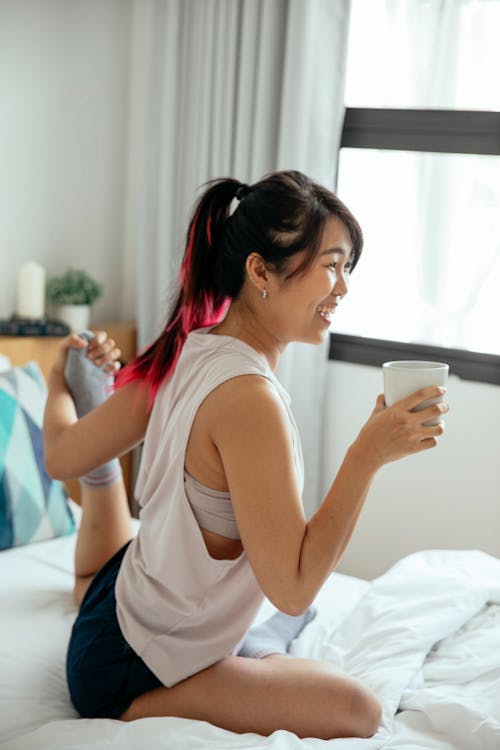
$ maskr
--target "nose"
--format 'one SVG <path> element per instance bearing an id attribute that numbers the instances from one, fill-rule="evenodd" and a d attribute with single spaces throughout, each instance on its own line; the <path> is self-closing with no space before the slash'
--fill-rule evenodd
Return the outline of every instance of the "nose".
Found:
<path id="1" fill-rule="evenodd" d="M 348 293 L 349 289 L 349 277 L 342 272 L 337 275 L 334 287 L 333 288 L 333 296 L 342 298 Z"/>

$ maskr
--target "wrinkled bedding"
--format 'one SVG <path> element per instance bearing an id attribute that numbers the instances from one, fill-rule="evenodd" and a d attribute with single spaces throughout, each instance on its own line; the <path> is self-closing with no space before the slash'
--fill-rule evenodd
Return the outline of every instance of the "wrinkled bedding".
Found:
<path id="1" fill-rule="evenodd" d="M 171 718 L 145 719 L 128 724 L 114 720 L 80 720 L 69 701 L 64 674 L 65 649 L 76 610 L 72 598 L 72 564 L 75 535 L 0 553 L 1 616 L 0 621 L 0 749 L 5 750 L 59 750 L 119 748 L 194 750 L 251 748 L 317 750 L 331 746 L 333 750 L 410 750 L 500 750 L 500 560 L 476 551 L 423 551 L 405 558 L 384 575 L 370 582 L 333 573 L 317 597 L 318 615 L 294 643 L 292 654 L 331 661 L 366 682 L 376 692 L 383 706 L 383 722 L 377 734 L 371 739 L 301 740 L 289 732 L 280 731 L 267 738 L 254 734 L 237 735 L 202 722 Z M 265 601 L 256 620 L 262 620 L 275 610 Z"/>

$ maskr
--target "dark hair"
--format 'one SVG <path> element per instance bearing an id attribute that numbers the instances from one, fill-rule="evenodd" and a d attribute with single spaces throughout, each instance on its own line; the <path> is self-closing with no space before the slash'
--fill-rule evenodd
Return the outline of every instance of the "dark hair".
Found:
<path id="1" fill-rule="evenodd" d="M 248 186 L 229 178 L 212 181 L 198 201 L 188 229 L 186 247 L 180 273 L 180 289 L 166 326 L 160 337 L 119 374 L 117 382 L 119 386 L 138 379 L 146 380 L 152 388 L 153 398 L 164 379 L 173 372 L 188 333 L 197 328 L 213 325 L 221 321 L 231 300 L 237 298 L 244 283 L 246 258 L 253 252 L 258 252 L 268 266 L 284 277 L 284 281 L 304 272 L 312 263 L 318 251 L 327 219 L 336 216 L 347 228 L 352 244 L 352 269 L 361 255 L 363 241 L 361 228 L 347 207 L 331 192 L 296 170 L 271 173 L 255 184 Z M 304 250 L 303 262 L 291 273 L 287 273 L 290 258 Z M 232 214 L 231 205 L 236 196 L 241 200 Z"/>

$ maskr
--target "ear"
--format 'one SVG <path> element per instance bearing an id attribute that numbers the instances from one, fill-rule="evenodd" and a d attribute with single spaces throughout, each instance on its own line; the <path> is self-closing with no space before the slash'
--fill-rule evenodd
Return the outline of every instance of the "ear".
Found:
<path id="1" fill-rule="evenodd" d="M 260 293 L 265 288 L 269 282 L 269 272 L 263 259 L 258 253 L 252 253 L 247 256 L 245 266 L 247 275 L 250 281 L 258 290 Z"/>

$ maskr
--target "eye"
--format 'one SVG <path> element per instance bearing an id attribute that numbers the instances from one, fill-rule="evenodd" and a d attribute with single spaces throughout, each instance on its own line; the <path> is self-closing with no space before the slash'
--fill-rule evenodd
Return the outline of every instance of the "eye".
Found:
<path id="1" fill-rule="evenodd" d="M 343 265 L 343 269 L 342 269 L 344 273 L 349 275 L 352 272 L 353 266 L 352 262 L 349 261 Z M 329 263 L 327 267 L 333 270 L 337 270 L 339 262 L 340 261 L 331 261 L 333 262 Z"/>

